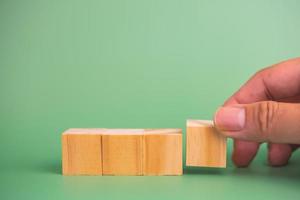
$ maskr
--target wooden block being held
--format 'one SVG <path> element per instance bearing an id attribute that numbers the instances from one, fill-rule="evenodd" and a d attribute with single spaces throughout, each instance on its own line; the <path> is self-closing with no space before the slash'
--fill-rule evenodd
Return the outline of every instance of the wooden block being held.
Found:
<path id="1" fill-rule="evenodd" d="M 101 155 L 102 157 L 101 133 L 100 135 L 101 129 L 70 129 L 63 133 L 62 138 L 62 165 L 63 171 L 62 169 L 64 175 L 102 175 L 102 160 Z"/>
<path id="2" fill-rule="evenodd" d="M 217 167 L 226 168 L 226 138 L 223 136 L 215 129 L 212 121 L 204 120 L 187 120 L 187 132 L 186 155 L 186 165 L 189 166 L 213 167 Z"/>

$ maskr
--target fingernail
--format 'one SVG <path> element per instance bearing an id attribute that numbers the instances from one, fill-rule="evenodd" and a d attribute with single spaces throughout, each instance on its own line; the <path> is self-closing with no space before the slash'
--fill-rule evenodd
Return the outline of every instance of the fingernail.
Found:
<path id="1" fill-rule="evenodd" d="M 243 129 L 245 124 L 245 109 L 241 107 L 233 107 L 228 106 L 224 107 L 220 107 L 217 111 L 215 115 L 215 125 L 216 125 L 218 129 L 225 131 L 238 131 Z"/>

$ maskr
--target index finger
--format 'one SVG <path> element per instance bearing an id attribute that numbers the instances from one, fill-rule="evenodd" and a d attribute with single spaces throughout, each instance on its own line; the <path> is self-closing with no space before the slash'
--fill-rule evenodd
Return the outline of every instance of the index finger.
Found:
<path id="1" fill-rule="evenodd" d="M 260 101 L 264 101 L 269 100 L 278 101 L 282 99 L 287 99 L 292 98 L 300 94 L 300 58 L 297 58 L 279 63 L 272 66 L 264 69 L 255 74 L 252 78 L 248 81 L 231 97 L 225 102 L 225 105 L 234 104 L 243 104 L 252 103 Z"/>

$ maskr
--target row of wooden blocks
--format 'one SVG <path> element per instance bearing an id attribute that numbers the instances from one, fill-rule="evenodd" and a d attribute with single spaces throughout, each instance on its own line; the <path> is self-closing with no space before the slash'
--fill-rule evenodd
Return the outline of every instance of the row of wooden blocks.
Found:
<path id="1" fill-rule="evenodd" d="M 182 129 L 104 129 L 100 128 L 80 129 L 75 129 L 69 129 L 62 134 L 62 170 L 64 175 L 182 175 L 183 170 L 182 161 Z M 217 132 L 211 121 L 199 120 L 187 120 L 187 127 L 186 150 L 186 166 L 216 167 L 226 167 L 226 139 Z"/>

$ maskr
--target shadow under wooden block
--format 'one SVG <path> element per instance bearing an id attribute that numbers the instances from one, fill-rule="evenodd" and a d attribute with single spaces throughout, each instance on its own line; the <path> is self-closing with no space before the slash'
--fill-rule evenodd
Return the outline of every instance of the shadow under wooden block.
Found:
<path id="1" fill-rule="evenodd" d="M 102 136 L 103 152 L 103 175 L 143 175 L 143 144 L 144 136 L 140 134 L 130 134 L 129 132 L 126 134 L 114 134 L 112 130 L 111 134 L 106 133 Z"/>
<path id="2" fill-rule="evenodd" d="M 182 137 L 181 130 L 176 130 L 180 132 L 172 132 L 168 134 L 145 134 L 145 146 L 144 167 L 144 175 L 182 175 Z"/>
<path id="3" fill-rule="evenodd" d="M 101 145 L 102 143 L 101 139 L 101 135 L 97 133 L 100 130 L 92 132 L 87 129 L 68 129 L 62 136 L 62 161 L 63 175 L 102 175 L 102 149 Z"/>
<path id="4" fill-rule="evenodd" d="M 222 168 L 226 167 L 226 138 L 219 133 L 214 127 L 212 121 L 202 120 L 189 120 L 187 121 L 186 158 L 186 165 L 189 166 L 214 167 L 222 167 Z"/>

